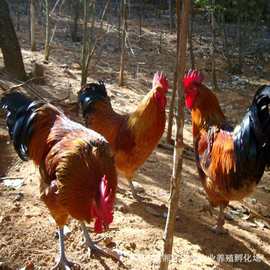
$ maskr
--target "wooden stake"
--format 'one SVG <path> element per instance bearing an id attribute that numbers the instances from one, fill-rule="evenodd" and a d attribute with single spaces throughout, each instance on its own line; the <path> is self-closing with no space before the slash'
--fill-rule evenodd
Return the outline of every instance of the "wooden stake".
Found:
<path id="1" fill-rule="evenodd" d="M 164 241 L 163 252 L 162 250 L 160 265 L 160 270 L 167 270 L 171 259 L 172 254 L 173 240 L 175 224 L 176 216 L 176 212 L 178 208 L 179 196 L 182 170 L 183 152 L 184 148 L 183 139 L 184 117 L 182 82 L 185 70 L 186 59 L 187 39 L 189 23 L 190 4 L 190 0 L 183 0 L 182 4 L 181 27 L 178 31 L 180 31 L 179 58 L 178 77 L 177 87 L 178 109 L 178 113 L 176 121 L 176 138 L 174 147 L 173 166 L 173 170 L 171 180 L 171 189 L 169 203 L 168 213 L 163 237 Z"/>

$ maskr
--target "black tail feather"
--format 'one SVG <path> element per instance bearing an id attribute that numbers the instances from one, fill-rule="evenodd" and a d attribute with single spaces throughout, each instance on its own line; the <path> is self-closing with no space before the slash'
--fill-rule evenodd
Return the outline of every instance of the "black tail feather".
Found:
<path id="1" fill-rule="evenodd" d="M 6 120 L 9 131 L 10 136 L 13 141 L 14 147 L 19 156 L 23 160 L 28 160 L 28 146 L 29 142 L 32 132 L 32 123 L 34 118 L 36 114 L 35 110 L 39 107 L 44 104 L 44 102 L 38 101 L 33 101 L 29 98 L 23 94 L 18 92 L 14 92 L 8 94 L 1 99 L 1 106 L 6 112 L 7 116 Z"/>
<path id="2" fill-rule="evenodd" d="M 236 151 L 236 156 L 238 171 L 242 175 L 253 175 L 256 179 L 260 179 L 264 171 L 266 165 L 270 164 L 270 151 L 269 153 L 270 145 L 270 117 L 269 110 L 268 106 L 270 105 L 270 86 L 261 86 L 257 91 L 255 95 L 252 103 L 241 124 L 239 129 L 234 133 L 234 143 Z"/>
<path id="3" fill-rule="evenodd" d="M 31 99 L 27 97 L 23 94 L 18 92 L 11 92 L 3 97 L 1 100 L 0 106 L 6 111 L 6 118 L 7 124 L 9 131 L 10 136 L 12 137 L 13 131 L 14 126 L 16 121 L 16 114 L 21 110 L 29 105 L 32 101 Z"/>
<path id="4" fill-rule="evenodd" d="M 270 104 L 270 86 L 268 86 L 264 85 L 258 89 L 254 97 L 252 105 L 252 109 L 254 110 L 254 118 L 259 120 L 260 130 L 263 136 L 263 140 L 264 140 L 269 143 L 270 139 L 270 124 L 269 126 L 270 120 L 269 106 Z"/>
<path id="5" fill-rule="evenodd" d="M 98 100 L 104 100 L 108 97 L 104 82 L 102 81 L 97 82 L 99 83 L 93 83 L 87 84 L 84 86 L 82 88 L 78 93 L 78 100 L 80 104 L 82 109 L 83 117 L 92 110 L 92 105 Z"/>

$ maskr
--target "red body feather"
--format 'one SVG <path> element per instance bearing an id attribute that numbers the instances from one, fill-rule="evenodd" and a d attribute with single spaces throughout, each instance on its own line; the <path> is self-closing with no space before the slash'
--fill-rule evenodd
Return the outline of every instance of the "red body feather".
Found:
<path id="1" fill-rule="evenodd" d="M 158 143 L 164 131 L 166 118 L 165 114 L 166 98 L 166 94 L 168 90 L 168 83 L 164 74 L 157 72 L 154 76 L 152 89 L 139 104 L 136 110 L 130 114 L 120 114 L 114 111 L 108 97 L 99 98 L 92 103 L 91 104 L 91 108 L 85 114 L 87 126 L 103 135 L 109 142 L 115 155 L 115 160 L 118 171 L 122 173 L 126 178 L 131 180 L 135 171 L 142 165 L 152 152 Z M 90 91 L 88 96 L 95 98 L 98 94 Z M 86 85 L 81 91 L 81 93 L 88 90 Z"/>
<path id="2" fill-rule="evenodd" d="M 212 91 L 202 84 L 203 76 L 197 71 L 190 71 L 184 78 L 183 83 L 185 92 L 187 108 L 191 109 L 192 119 L 192 124 L 194 147 L 197 165 L 201 180 L 210 202 L 213 206 L 222 205 L 226 206 L 230 200 L 241 200 L 252 192 L 260 178 L 256 177 L 252 174 L 245 176 L 239 171 L 236 158 L 241 154 L 236 151 L 244 151 L 235 149 L 234 138 L 232 130 L 227 123 L 224 115 L 220 107 L 217 99 Z"/>
<path id="3" fill-rule="evenodd" d="M 55 107 L 49 104 L 45 104 L 38 109 L 33 124 L 33 133 L 30 139 L 29 148 L 29 156 L 35 163 L 39 167 L 41 175 L 40 182 L 40 190 L 42 198 L 48 207 L 59 226 L 63 226 L 66 222 L 68 215 L 80 220 L 89 222 L 93 219 L 96 219 L 95 226 L 96 232 L 101 232 L 103 229 L 103 224 L 111 224 L 113 217 L 113 207 L 115 196 L 117 180 L 113 157 L 108 143 L 102 136 L 95 132 L 85 128 L 81 125 L 70 120 L 60 111 Z"/>

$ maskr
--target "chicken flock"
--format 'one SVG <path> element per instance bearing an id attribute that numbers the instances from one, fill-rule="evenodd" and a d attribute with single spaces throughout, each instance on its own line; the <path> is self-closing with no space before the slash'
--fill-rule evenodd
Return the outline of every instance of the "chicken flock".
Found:
<path id="1" fill-rule="evenodd" d="M 78 92 L 78 99 L 85 122 L 85 126 L 71 120 L 59 109 L 52 104 L 34 100 L 19 92 L 13 91 L 2 97 L 0 105 L 6 114 L 6 122 L 11 140 L 18 155 L 23 160 L 32 160 L 39 169 L 40 198 L 48 208 L 58 227 L 60 248 L 58 261 L 52 269 L 72 269 L 78 266 L 67 259 L 65 252 L 63 228 L 69 216 L 79 221 L 87 248 L 99 255 L 111 257 L 115 260 L 120 260 L 120 256 L 116 251 L 100 247 L 89 235 L 85 224 L 94 221 L 94 229 L 97 234 L 105 231 L 113 221 L 114 205 L 117 190 L 118 174 L 127 178 L 133 197 L 141 203 L 145 198 L 139 196 L 132 182 L 135 173 L 156 147 L 164 132 L 166 120 L 166 95 L 169 85 L 165 75 L 158 71 L 154 76 L 152 88 L 139 104 L 134 112 L 127 114 L 119 114 L 113 109 L 103 81 L 87 84 Z M 214 93 L 203 84 L 203 76 L 199 71 L 189 70 L 184 77 L 183 82 L 186 108 L 191 111 L 193 143 L 198 174 L 209 201 L 210 207 L 219 207 L 220 211 L 217 219 L 217 223 L 213 230 L 217 233 L 224 233 L 224 210 L 231 200 L 241 200 L 253 192 L 270 162 L 270 117 L 269 113 L 270 95 L 270 86 L 261 86 L 257 91 L 241 123 L 233 129 L 228 123 Z"/>

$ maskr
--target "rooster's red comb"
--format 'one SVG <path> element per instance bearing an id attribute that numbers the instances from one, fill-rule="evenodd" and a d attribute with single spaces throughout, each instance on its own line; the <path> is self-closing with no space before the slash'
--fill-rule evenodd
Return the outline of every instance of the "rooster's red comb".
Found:
<path id="1" fill-rule="evenodd" d="M 189 88 L 192 84 L 200 84 L 202 83 L 204 78 L 202 73 L 200 71 L 196 70 L 192 70 L 190 69 L 184 76 L 183 80 L 183 84 L 185 89 Z"/>
<path id="2" fill-rule="evenodd" d="M 153 78 L 153 88 L 158 84 L 160 84 L 164 90 L 164 91 L 168 91 L 169 86 L 168 81 L 164 73 L 157 71 L 159 72 L 156 72 Z"/>

